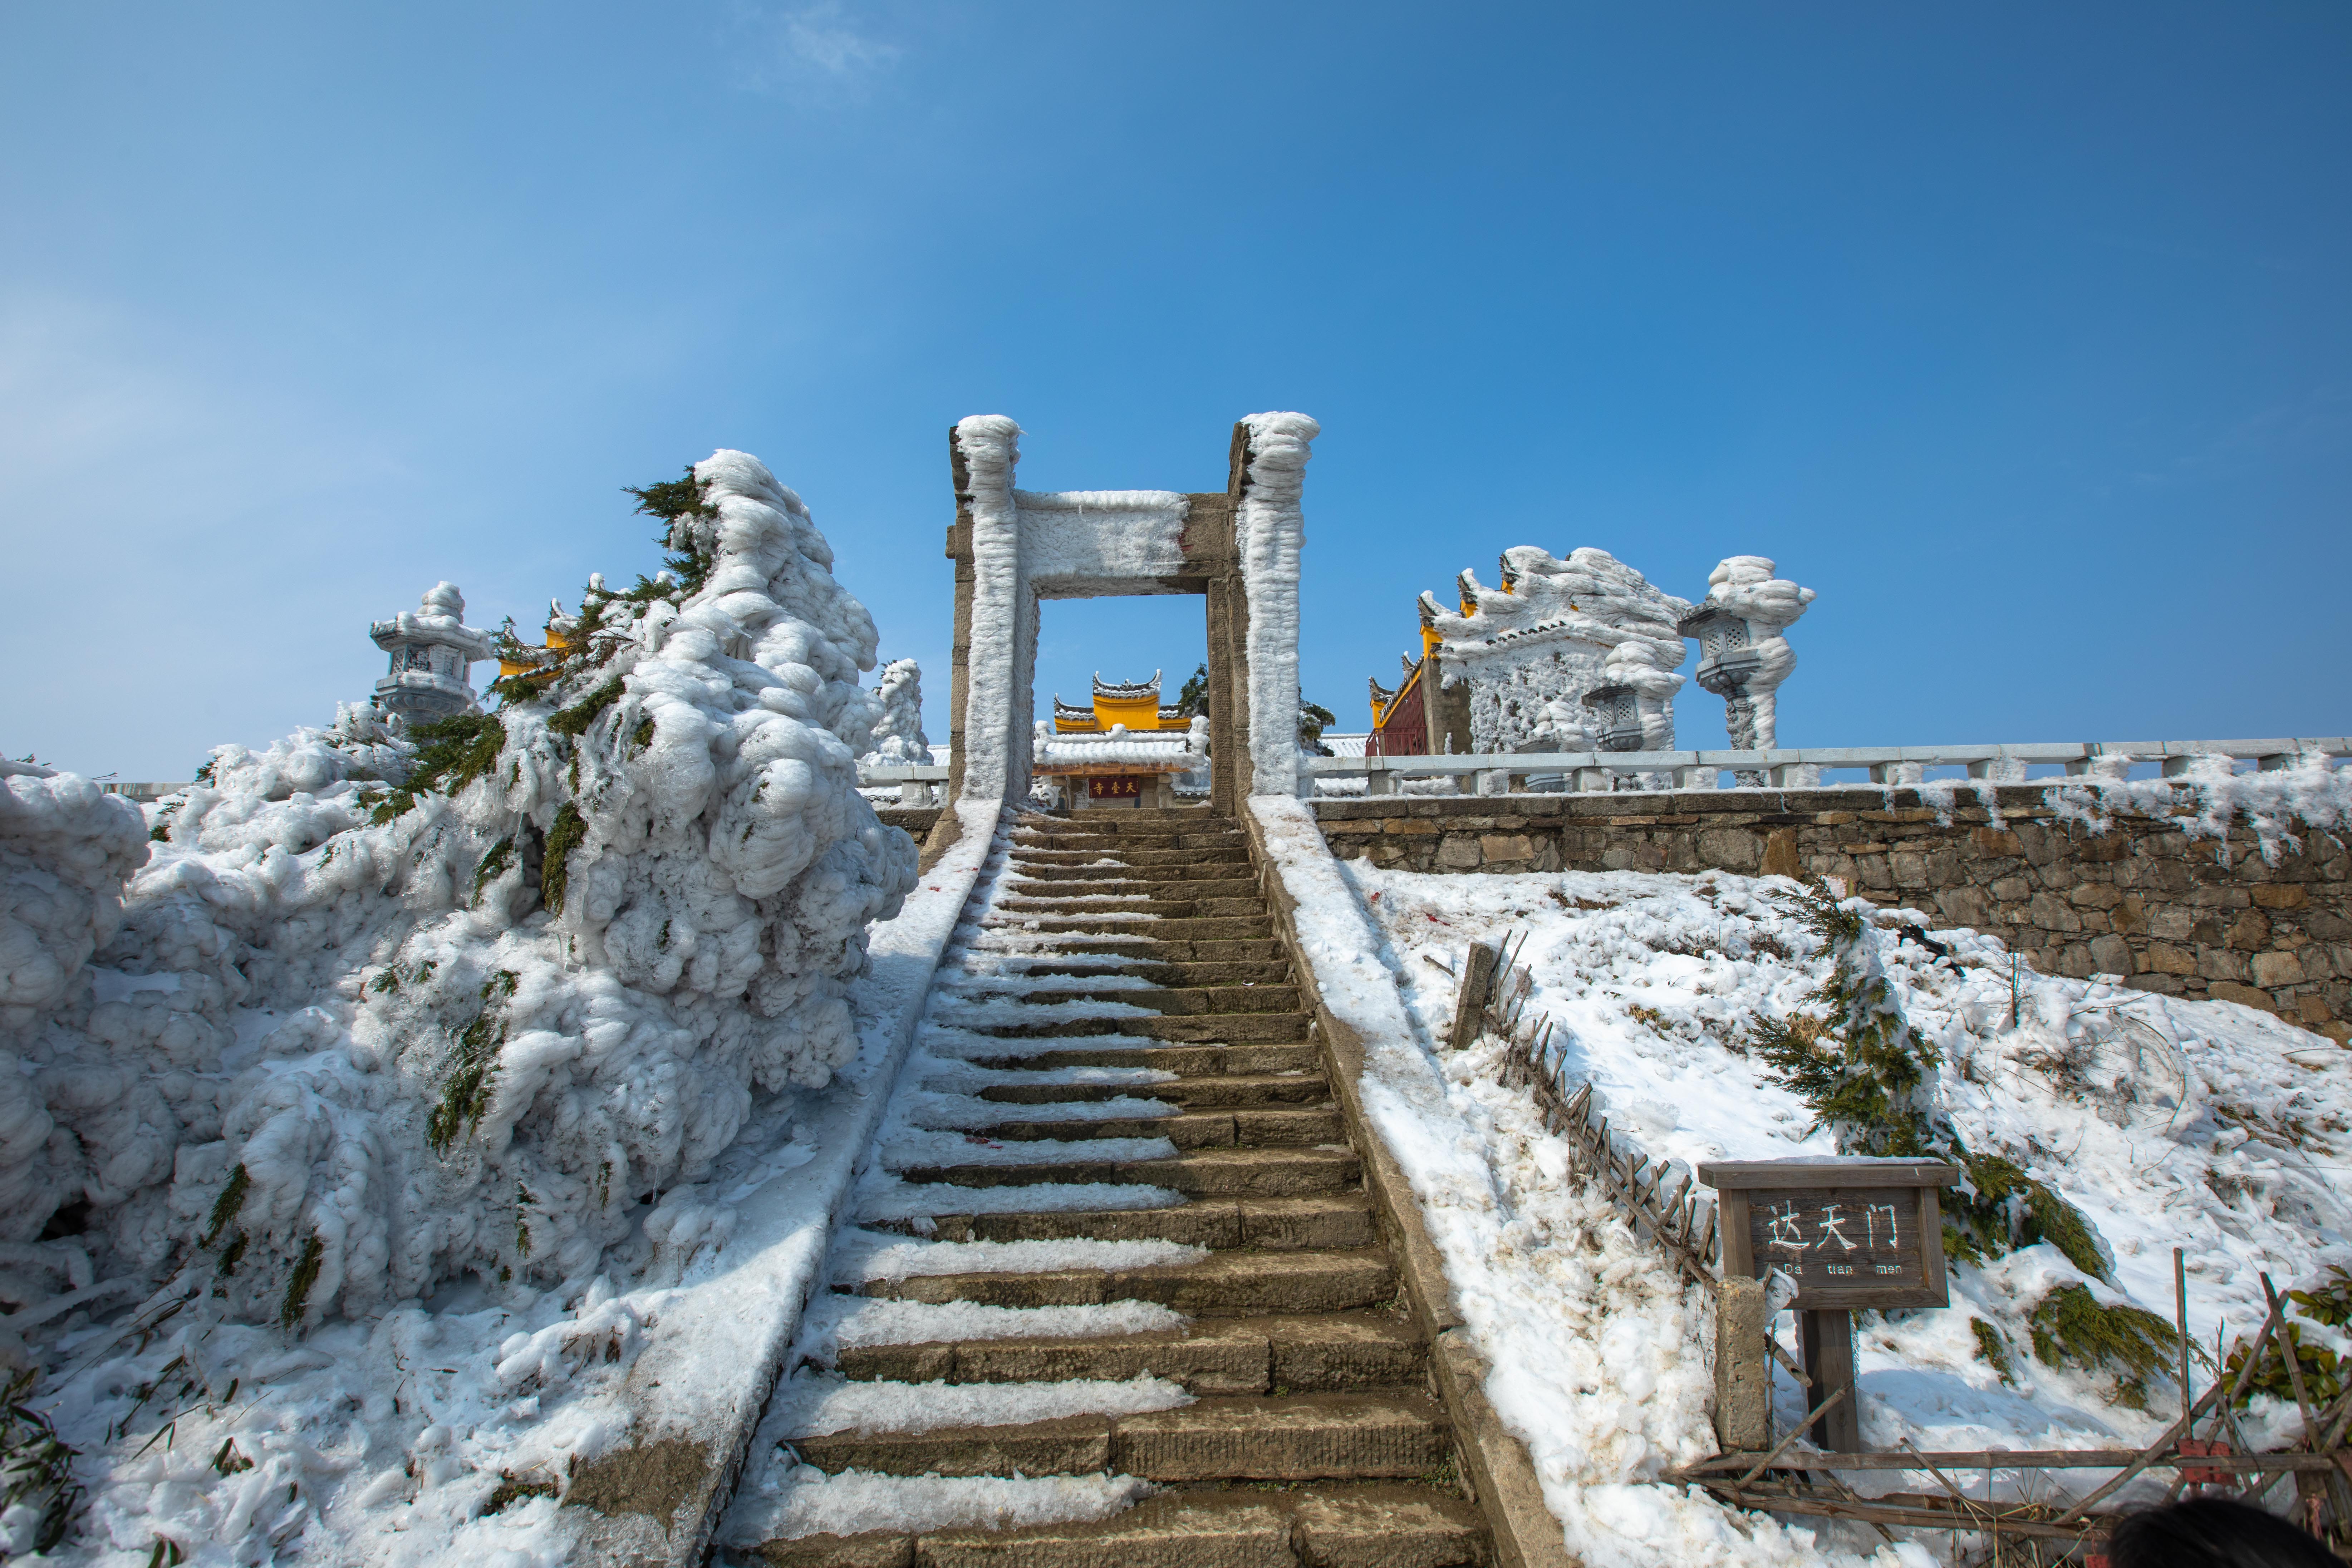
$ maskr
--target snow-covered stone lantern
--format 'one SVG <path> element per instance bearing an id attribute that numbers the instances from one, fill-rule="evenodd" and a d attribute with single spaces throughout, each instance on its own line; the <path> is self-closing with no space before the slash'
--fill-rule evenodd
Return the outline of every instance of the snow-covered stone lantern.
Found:
<path id="1" fill-rule="evenodd" d="M 1700 687 L 1726 700 L 1727 736 L 1733 750 L 1769 750 L 1777 746 L 1775 691 L 1796 664 L 1795 655 L 1782 635 L 1816 596 L 1815 592 L 1775 576 L 1775 563 L 1767 557 L 1736 556 L 1723 560 L 1710 574 L 1708 596 L 1677 623 L 1680 636 L 1700 641 L 1703 657 L 1695 673 Z"/>
<path id="2" fill-rule="evenodd" d="M 1629 684 L 1612 684 L 1597 688 L 1585 694 L 1584 703 L 1595 710 L 1600 749 L 1610 752 L 1633 752 L 1643 749 L 1644 735 L 1639 689 Z"/>
<path id="3" fill-rule="evenodd" d="M 1732 749 L 1756 749 L 1753 705 L 1748 694 L 1749 682 L 1762 665 L 1762 656 L 1752 641 L 1748 620 L 1707 603 L 1677 624 L 1681 636 L 1700 642 L 1703 657 L 1694 674 L 1702 689 L 1723 698 L 1727 704 L 1727 731 Z"/>
<path id="4" fill-rule="evenodd" d="M 494 657 L 492 635 L 463 624 L 465 604 L 459 588 L 445 580 L 424 595 L 419 612 L 402 612 L 388 621 L 373 622 L 371 638 L 390 655 L 390 669 L 375 685 L 375 705 L 414 723 L 451 717 L 474 710 L 477 695 L 470 684 L 470 664 Z"/>

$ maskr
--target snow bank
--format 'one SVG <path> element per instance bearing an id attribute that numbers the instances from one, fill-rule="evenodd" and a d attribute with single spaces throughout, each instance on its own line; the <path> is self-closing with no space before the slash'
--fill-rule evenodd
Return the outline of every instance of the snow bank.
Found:
<path id="1" fill-rule="evenodd" d="M 1497 1042 L 1443 1057 L 1428 1048 L 1451 1020 L 1454 967 L 1466 942 L 1517 932 L 1534 981 L 1528 1016 L 1549 1019 L 1569 1081 L 1591 1082 L 1619 1135 L 1668 1160 L 1760 1159 L 1836 1152 L 1806 1107 L 1749 1053 L 1752 1023 L 1804 1010 L 1830 964 L 1785 879 L 1608 873 L 1453 877 L 1377 871 L 1360 861 L 1342 868 L 1354 904 L 1378 925 L 1392 1005 L 1410 1016 L 1409 1033 L 1368 1053 L 1364 1101 L 1418 1192 L 1472 1334 L 1496 1368 L 1487 1395 L 1529 1448 L 1573 1553 L 1595 1564 L 1854 1561 L 1876 1542 L 1832 1525 L 1814 1532 L 1736 1513 L 1654 1479 L 1668 1467 L 1711 1453 L 1706 1309 L 1570 1170 L 1568 1143 L 1546 1132 L 1526 1090 L 1502 1089 Z M 1887 910 L 1869 940 L 1911 1025 L 1941 1056 L 1929 1089 L 1973 1152 L 2011 1158 L 2079 1209 L 2113 1264 L 2097 1279 L 2042 1243 L 1953 1273 L 1950 1308 L 1874 1316 L 1858 1331 L 1864 1438 L 1871 1447 L 1964 1448 L 2138 1445 L 2158 1435 L 2173 1394 L 2158 1371 L 2138 1408 L 2121 1368 L 2044 1364 L 2033 1352 L 2032 1310 L 2065 1286 L 2172 1318 L 2171 1247 L 2186 1249 L 2192 1335 L 2204 1346 L 2250 1331 L 2264 1311 L 2258 1274 L 2301 1280 L 2352 1254 L 2352 1213 L 2341 1175 L 2352 1108 L 2337 1047 L 2259 1011 L 2026 974 L 2014 1027 L 2007 953 L 1975 931 L 1937 932 L 1956 957 L 1941 961 L 1896 929 L 1928 917 Z M 1377 985 L 1342 969 L 1340 992 L 1378 1011 Z M 2290 1414 L 2263 1399 L 2249 1430 L 2292 1425 Z M 1776 1417 L 1784 1432 L 1801 1410 L 1784 1378 Z M 1946 1552 L 1947 1538 L 1924 1535 L 1902 1550 Z M 2306 1325 L 2305 1335 L 2347 1349 L 2335 1331 Z M 2006 1365 L 1979 1352 L 1988 1330 Z"/>

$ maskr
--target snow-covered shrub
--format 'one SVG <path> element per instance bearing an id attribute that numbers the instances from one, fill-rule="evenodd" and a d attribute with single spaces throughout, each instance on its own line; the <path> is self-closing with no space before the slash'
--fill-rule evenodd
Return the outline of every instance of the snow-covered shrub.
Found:
<path id="1" fill-rule="evenodd" d="M 871 617 L 830 575 L 831 552 L 799 500 L 749 455 L 725 450 L 639 498 L 665 523 L 670 570 L 620 595 L 595 581 L 544 668 L 499 684 L 505 707 L 402 731 L 361 709 L 262 751 L 221 747 L 200 783 L 153 813 L 157 842 L 114 929 L 113 891 L 150 847 L 133 809 L 77 781 L 11 779 L 0 856 L 29 812 L 54 817 L 36 863 L 0 860 L 15 926 L 0 926 L 15 1044 L 35 1071 L 1 1073 L 0 1166 L 12 1235 L 33 1236 L 62 1206 L 89 1205 L 84 1244 L 114 1273 L 195 1267 L 232 1314 L 291 1326 L 423 1298 L 453 1276 L 542 1285 L 635 1269 L 724 1235 L 725 1218 L 695 1192 L 761 1092 L 819 1089 L 856 1047 L 844 985 L 863 970 L 866 923 L 894 912 L 914 877 L 913 847 L 856 794 L 854 750 L 840 731 L 876 647 Z"/>
<path id="2" fill-rule="evenodd" d="M 884 669 L 878 686 L 870 695 L 877 709 L 877 716 L 870 725 L 871 746 L 861 754 L 861 760 L 887 765 L 929 765 L 931 761 L 929 743 L 921 725 L 920 668 L 915 659 L 892 660 Z"/>

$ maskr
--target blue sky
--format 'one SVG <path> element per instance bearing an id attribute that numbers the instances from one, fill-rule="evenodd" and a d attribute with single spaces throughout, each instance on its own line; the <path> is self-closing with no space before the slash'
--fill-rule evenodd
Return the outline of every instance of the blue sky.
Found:
<path id="1" fill-rule="evenodd" d="M 2343 734 L 2352 538 L 2352 7 L 2305 5 L 13 5 L 0 12 L 0 510 L 9 569 L 0 749 L 100 774 L 183 779 L 215 742 L 260 743 L 369 690 L 381 665 L 364 626 L 451 577 L 483 626 L 655 561 L 620 492 L 726 445 L 758 452 L 808 500 L 892 654 L 923 661 L 934 739 L 943 739 L 949 616 L 947 426 L 971 412 L 1020 418 L 1028 488 L 1216 488 L 1237 416 L 1295 407 L 1323 421 L 1307 493 L 1306 688 L 1352 728 L 1413 637 L 1412 597 L 1518 543 L 1604 546 L 1685 596 L 1725 553 L 1762 552 L 1818 591 L 1780 705 L 1784 744 Z M 1048 606 L 1040 687 L 1078 696 L 1089 673 L 1181 672 L 1200 656 L 1197 601 Z M 1720 704 L 1688 692 L 1684 743 L 1717 741 Z"/>

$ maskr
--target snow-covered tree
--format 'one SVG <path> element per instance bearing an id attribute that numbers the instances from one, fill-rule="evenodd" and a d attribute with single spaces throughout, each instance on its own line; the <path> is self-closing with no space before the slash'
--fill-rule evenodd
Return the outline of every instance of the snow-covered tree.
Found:
<path id="1" fill-rule="evenodd" d="M 857 1047 L 844 986 L 863 970 L 866 923 L 894 912 L 914 879 L 912 847 L 858 797 L 848 725 L 877 642 L 870 616 L 831 576 L 831 552 L 800 500 L 748 454 L 721 450 L 678 479 L 636 492 L 671 552 L 667 572 L 619 594 L 594 580 L 542 668 L 498 684 L 503 707 L 402 731 L 366 709 L 257 751 L 220 747 L 201 781 L 139 823 L 135 808 L 80 781 L 17 772 L 0 786 L 0 1226 L 27 1241 L 58 1215 L 107 1276 L 194 1270 L 216 1310 L 290 1325 L 430 1294 L 440 1280 L 471 1272 L 496 1288 L 632 1269 L 723 1232 L 725 1212 L 697 1188 L 761 1093 L 814 1092 Z"/>

